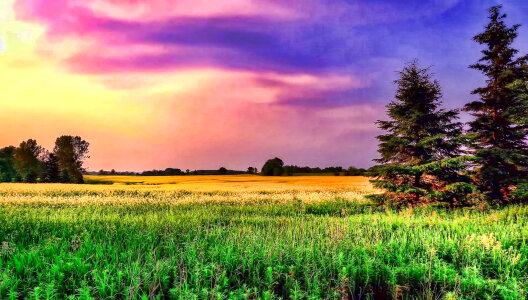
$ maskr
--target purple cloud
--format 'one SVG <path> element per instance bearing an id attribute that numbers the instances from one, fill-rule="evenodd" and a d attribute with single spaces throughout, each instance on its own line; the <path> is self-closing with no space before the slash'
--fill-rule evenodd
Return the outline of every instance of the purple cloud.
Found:
<path id="1" fill-rule="evenodd" d="M 486 8 L 497 3 L 493 0 L 480 1 L 474 0 L 415 0 L 402 2 L 385 0 L 364 1 L 320 0 L 281 1 L 273 0 L 274 4 L 298 12 L 294 18 L 278 18 L 269 14 L 235 15 L 231 12 L 212 16 L 176 16 L 145 20 L 126 20 L 100 15 L 81 5 L 72 5 L 73 0 L 62 0 L 50 9 L 43 0 L 19 0 L 19 3 L 32 3 L 23 15 L 25 19 L 33 19 L 48 25 L 49 34 L 56 38 L 73 36 L 92 41 L 95 46 L 80 51 L 65 61 L 73 71 L 81 73 L 115 73 L 164 71 L 214 67 L 222 69 L 285 74 L 310 74 L 318 76 L 333 74 L 370 78 L 371 86 L 358 90 L 353 88 L 330 91 L 293 91 L 278 102 L 287 105 L 301 105 L 311 107 L 348 105 L 363 101 L 386 101 L 390 99 L 392 83 L 396 72 L 404 63 L 418 57 L 424 65 L 431 65 L 438 71 L 438 78 L 448 86 L 456 86 L 460 81 L 469 78 L 474 83 L 479 76 L 466 68 L 478 58 L 479 53 L 470 37 L 481 30 L 486 21 Z M 504 8 L 515 9 L 513 22 L 528 21 L 519 11 L 528 12 L 527 6 L 511 3 Z M 474 86 L 457 86 L 457 90 L 445 92 L 448 99 L 469 93 Z M 129 49 L 138 46 L 154 47 L 155 51 L 129 53 Z M 265 11 L 265 2 L 257 1 Z M 521 51 L 526 51 L 526 46 L 521 45 Z"/>

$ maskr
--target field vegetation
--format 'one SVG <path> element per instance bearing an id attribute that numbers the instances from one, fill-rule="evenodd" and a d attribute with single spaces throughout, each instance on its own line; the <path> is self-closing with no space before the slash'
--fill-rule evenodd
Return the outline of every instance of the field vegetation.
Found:
<path id="1" fill-rule="evenodd" d="M 365 177 L 267 177 L 243 176 L 106 177 L 89 176 L 85 179 L 100 182 L 109 181 L 113 184 L 0 184 L 0 299 L 62 299 L 67 298 L 90 299 L 413 299 L 522 299 L 527 298 L 528 256 L 528 207 L 520 205 L 485 211 L 470 209 L 447 210 L 433 207 L 418 207 L 395 211 L 371 203 L 363 195 L 377 193 Z"/>

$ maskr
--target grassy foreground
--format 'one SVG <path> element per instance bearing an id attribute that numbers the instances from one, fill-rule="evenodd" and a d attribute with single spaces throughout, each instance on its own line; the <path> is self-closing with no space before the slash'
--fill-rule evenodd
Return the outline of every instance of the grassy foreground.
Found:
<path id="1" fill-rule="evenodd" d="M 293 299 L 526 299 L 528 295 L 528 206 L 515 206 L 484 212 L 465 210 L 418 209 L 396 212 L 374 207 L 361 196 L 372 191 L 366 178 L 351 177 L 265 178 L 254 176 L 209 176 L 202 178 L 190 177 L 163 178 L 171 183 L 161 184 L 154 179 L 113 178 L 114 185 L 46 185 L 0 184 L 0 299 L 58 299 L 69 298 L 92 299 L 272 299 L 276 298 Z"/>

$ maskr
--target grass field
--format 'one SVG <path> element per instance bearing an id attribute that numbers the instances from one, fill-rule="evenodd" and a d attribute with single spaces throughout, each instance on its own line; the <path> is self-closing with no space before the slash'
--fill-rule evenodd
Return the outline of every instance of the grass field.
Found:
<path id="1" fill-rule="evenodd" d="M 316 177 L 203 176 L 159 177 L 88 176 L 86 181 L 99 184 L 72 185 L 52 184 L 0 184 L 0 299 L 116 299 L 420 299 L 526 299 L 528 295 L 528 206 L 514 206 L 483 212 L 468 209 L 450 211 L 437 208 L 419 208 L 394 211 L 376 206 L 364 199 L 363 195 L 374 192 L 365 177 Z"/>

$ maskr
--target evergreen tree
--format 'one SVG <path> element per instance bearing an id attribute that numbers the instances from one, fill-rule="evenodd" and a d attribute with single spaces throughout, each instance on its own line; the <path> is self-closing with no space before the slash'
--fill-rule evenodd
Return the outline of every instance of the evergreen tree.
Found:
<path id="1" fill-rule="evenodd" d="M 406 66 L 399 74 L 399 78 L 395 82 L 398 86 L 395 99 L 387 105 L 389 120 L 376 122 L 386 133 L 377 137 L 380 142 L 379 152 L 382 158 L 375 160 L 383 165 L 377 168 L 379 178 L 372 181 L 375 186 L 385 190 L 385 194 L 369 196 L 379 202 L 397 205 L 407 204 L 412 205 L 437 201 L 445 201 L 460 205 L 463 195 L 472 191 L 472 187 L 464 182 L 465 177 L 459 174 L 465 166 L 465 157 L 460 155 L 460 137 L 462 130 L 462 124 L 456 121 L 459 113 L 455 110 L 445 110 L 440 107 L 441 91 L 439 83 L 433 79 L 428 69 L 421 69 L 416 61 Z"/>
<path id="2" fill-rule="evenodd" d="M 517 36 L 518 25 L 508 27 L 505 23 L 506 15 L 501 13 L 501 6 L 495 6 L 490 9 L 490 21 L 484 32 L 475 36 L 474 41 L 486 46 L 482 52 L 483 56 L 479 62 L 469 67 L 481 71 L 487 78 L 487 86 L 473 90 L 473 94 L 479 95 L 480 99 L 467 104 L 464 109 L 472 114 L 475 118 L 470 124 L 468 135 L 471 139 L 470 147 L 478 162 L 475 167 L 475 182 L 482 192 L 486 193 L 489 198 L 503 202 L 509 199 L 512 186 L 517 184 L 519 180 L 527 175 L 528 155 L 526 140 L 527 135 L 526 126 L 520 123 L 525 116 L 519 113 L 519 108 L 522 112 L 521 100 L 512 89 L 512 85 L 523 76 L 522 65 L 526 58 L 515 58 L 518 51 L 511 46 Z"/>

